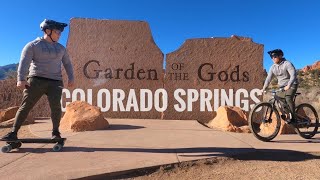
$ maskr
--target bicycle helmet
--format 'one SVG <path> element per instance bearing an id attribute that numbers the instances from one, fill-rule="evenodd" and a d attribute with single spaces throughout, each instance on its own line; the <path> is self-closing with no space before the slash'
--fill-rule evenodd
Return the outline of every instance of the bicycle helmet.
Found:
<path id="1" fill-rule="evenodd" d="M 46 28 L 47 29 L 51 30 L 50 34 L 48 34 L 48 35 L 53 42 L 57 42 L 53 40 L 51 36 L 52 34 L 52 30 L 55 29 L 60 31 L 63 32 L 64 28 L 68 25 L 65 23 L 61 23 L 53 20 L 45 19 L 40 25 L 40 29 L 47 34 L 46 32 Z"/>
<path id="2" fill-rule="evenodd" d="M 64 29 L 67 25 L 66 23 L 62 23 L 52 20 L 46 19 L 40 24 L 40 28 L 43 32 L 44 31 L 47 29 L 51 29 L 49 30 L 55 29 L 60 30 L 62 33 Z"/>
<path id="3" fill-rule="evenodd" d="M 282 50 L 280 49 L 273 49 L 275 50 L 268 51 L 268 55 L 269 54 L 271 58 L 275 56 L 283 56 L 284 54 Z"/>

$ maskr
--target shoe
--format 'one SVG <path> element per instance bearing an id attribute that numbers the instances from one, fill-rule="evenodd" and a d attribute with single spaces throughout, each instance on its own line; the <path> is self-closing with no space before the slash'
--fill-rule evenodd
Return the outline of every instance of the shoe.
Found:
<path id="1" fill-rule="evenodd" d="M 9 133 L 2 137 L 2 138 L 0 139 L 9 141 L 13 140 L 17 140 L 18 138 L 17 137 L 17 133 L 15 132 L 9 132 Z"/>
<path id="2" fill-rule="evenodd" d="M 58 131 L 54 131 L 53 130 L 51 139 L 61 139 L 60 132 Z"/>
<path id="3" fill-rule="evenodd" d="M 287 122 L 287 124 L 296 125 L 297 123 L 296 119 L 289 119 Z"/>

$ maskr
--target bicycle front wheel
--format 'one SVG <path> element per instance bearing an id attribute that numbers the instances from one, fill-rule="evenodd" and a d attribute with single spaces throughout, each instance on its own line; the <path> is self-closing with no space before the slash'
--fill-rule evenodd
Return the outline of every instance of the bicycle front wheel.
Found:
<path id="1" fill-rule="evenodd" d="M 305 103 L 298 105 L 296 109 L 297 123 L 295 130 L 297 134 L 306 139 L 310 139 L 311 138 L 317 133 L 319 125 L 319 120 L 318 115 L 315 109 L 312 105 Z"/>
<path id="2" fill-rule="evenodd" d="M 280 116 L 278 111 L 271 104 L 267 102 L 261 102 L 256 105 L 251 111 L 249 115 L 249 126 L 252 132 L 256 138 L 262 141 L 268 142 L 275 138 L 279 132 L 281 124 Z"/>

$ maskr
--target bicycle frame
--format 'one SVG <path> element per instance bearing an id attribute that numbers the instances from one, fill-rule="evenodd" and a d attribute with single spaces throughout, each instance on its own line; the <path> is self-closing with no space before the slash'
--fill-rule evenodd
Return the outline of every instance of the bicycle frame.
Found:
<path id="1" fill-rule="evenodd" d="M 292 118 L 292 113 L 290 109 L 287 104 L 285 99 L 278 96 L 277 93 L 283 91 L 283 89 L 278 89 L 280 90 L 273 90 L 271 91 L 272 95 L 272 97 L 269 101 L 269 103 L 271 103 L 273 108 L 275 108 L 279 110 L 281 114 L 281 118 L 286 121 Z M 295 104 L 295 100 L 297 95 L 295 95 L 293 101 Z M 274 110 L 271 110 L 271 115 L 273 111 Z"/>
<path id="2" fill-rule="evenodd" d="M 285 98 L 279 97 L 277 94 L 277 92 L 281 92 L 284 90 L 280 88 L 281 89 L 276 90 L 272 90 L 270 91 L 272 94 L 272 98 L 268 102 L 272 104 L 272 108 L 276 108 L 281 114 L 281 119 L 288 122 L 289 119 L 292 119 L 292 113 L 293 113 L 288 106 L 288 105 L 286 102 Z M 294 103 L 295 103 L 296 97 L 302 93 L 297 93 L 294 95 L 293 102 Z M 306 120 L 306 122 L 299 123 L 302 124 L 310 123 L 310 120 Z M 299 116 L 299 114 L 296 114 L 297 117 L 303 119 L 304 119 L 303 117 Z M 273 113 L 273 109 L 271 109 L 271 114 Z M 267 111 L 268 113 L 268 108 Z"/>

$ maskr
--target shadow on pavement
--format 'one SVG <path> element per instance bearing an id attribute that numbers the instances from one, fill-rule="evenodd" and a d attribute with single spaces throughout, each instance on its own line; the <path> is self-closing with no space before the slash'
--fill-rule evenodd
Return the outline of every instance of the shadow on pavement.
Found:
<path id="1" fill-rule="evenodd" d="M 206 158 L 219 157 L 231 157 L 239 159 L 248 160 L 255 160 L 278 161 L 302 161 L 310 159 L 320 159 L 320 155 L 315 155 L 308 153 L 290 150 L 270 149 L 264 149 L 242 148 L 228 148 L 218 147 L 220 148 L 212 147 L 207 147 L 185 148 L 111 148 L 77 147 L 67 147 L 69 146 L 63 148 L 62 152 L 53 152 L 51 148 L 40 148 L 36 149 L 30 148 L 22 148 L 18 151 L 13 151 L 10 153 L 27 153 L 25 152 L 34 153 L 45 153 L 49 152 L 54 153 L 80 152 L 110 152 L 147 153 L 158 153 L 160 154 L 165 153 L 169 154 L 172 153 L 176 154 L 181 157 L 202 157 Z"/>
<path id="2" fill-rule="evenodd" d="M 313 138 L 313 139 L 297 140 L 274 140 L 271 142 L 276 143 L 319 143 L 320 146 L 320 138 Z"/>
<path id="3" fill-rule="evenodd" d="M 146 127 L 143 126 L 127 125 L 124 124 L 110 124 L 110 127 L 104 130 L 126 130 L 141 129 Z"/>
<path id="4" fill-rule="evenodd" d="M 223 162 L 227 160 L 242 160 L 249 161 L 247 160 L 260 161 L 283 161 L 292 162 L 309 160 L 314 159 L 320 159 L 320 153 L 314 154 L 295 151 L 288 150 L 263 149 L 257 150 L 253 152 L 245 153 L 229 156 L 224 156 L 228 159 L 220 159 L 217 157 L 208 158 L 204 159 L 189 161 L 177 163 L 168 164 L 157 166 L 142 168 L 116 172 L 107 173 L 91 176 L 80 178 L 77 180 L 84 179 L 88 180 L 103 179 L 130 179 L 141 176 L 145 176 L 153 173 L 160 170 L 171 170 L 175 168 L 184 167 L 192 167 L 198 163 L 202 163 L 206 165 L 210 165 L 218 163 L 221 161 Z M 231 149 L 229 148 L 223 148 L 220 150 Z M 198 149 L 202 149 L 201 152 L 203 151 L 203 148 L 196 148 Z M 233 150 L 239 149 L 238 147 Z M 216 148 L 219 149 L 221 148 Z"/>

